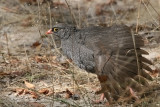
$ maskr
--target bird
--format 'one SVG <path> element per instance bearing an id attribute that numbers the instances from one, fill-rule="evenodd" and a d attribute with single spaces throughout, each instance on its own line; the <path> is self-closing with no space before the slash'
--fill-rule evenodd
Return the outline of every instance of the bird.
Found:
<path id="1" fill-rule="evenodd" d="M 131 29 L 131 28 L 123 24 L 114 24 L 108 27 L 98 26 L 91 26 L 82 28 L 78 28 L 74 25 L 67 24 L 63 23 L 56 24 L 50 29 L 45 34 L 53 34 L 59 37 L 61 41 L 61 46 L 63 54 L 73 61 L 73 63 L 82 69 L 86 70 L 88 72 L 96 74 L 101 86 L 100 90 L 95 93 L 97 94 L 101 94 L 107 99 L 110 104 L 112 104 L 127 96 L 127 91 L 135 98 L 133 99 L 137 99 L 141 96 L 139 96 L 134 93 L 138 92 L 142 92 L 144 88 L 149 86 L 149 81 L 153 80 L 153 79 L 149 72 L 154 71 L 150 67 L 153 63 L 142 55 L 149 55 L 149 53 L 142 49 L 144 42 L 141 36 L 137 34 L 135 35 Z"/>

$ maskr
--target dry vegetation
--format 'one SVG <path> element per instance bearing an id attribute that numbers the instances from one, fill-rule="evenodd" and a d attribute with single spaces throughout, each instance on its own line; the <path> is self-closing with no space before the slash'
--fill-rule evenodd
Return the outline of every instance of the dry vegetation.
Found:
<path id="1" fill-rule="evenodd" d="M 0 3 L 0 107 L 57 107 L 62 106 L 66 107 L 71 106 L 105 106 L 105 101 L 100 104 L 95 104 L 92 102 L 100 97 L 94 94 L 97 89 L 100 88 L 96 75 L 88 73 L 79 69 L 75 66 L 62 55 L 59 50 L 60 46 L 59 40 L 55 37 L 45 37 L 45 31 L 57 22 L 61 22 L 73 24 L 76 24 L 79 28 L 92 25 L 97 25 L 108 26 L 114 23 L 123 23 L 133 28 L 135 32 L 137 32 L 145 38 L 146 46 L 143 48 L 151 53 L 147 57 L 155 64 L 151 67 L 157 70 L 152 74 L 155 79 L 156 83 L 159 84 L 159 74 L 158 69 L 160 68 L 160 31 L 160 0 L 148 1 L 150 0 L 1 0 Z M 160 99 L 159 95 L 160 93 L 158 89 L 150 90 L 151 95 L 140 100 L 138 104 L 141 106 L 160 106 Z M 133 104 L 127 104 L 124 102 L 118 106 L 133 106 Z"/>

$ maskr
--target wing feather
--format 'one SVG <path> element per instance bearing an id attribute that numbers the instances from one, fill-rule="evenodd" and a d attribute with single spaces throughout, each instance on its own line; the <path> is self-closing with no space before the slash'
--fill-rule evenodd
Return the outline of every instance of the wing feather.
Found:
<path id="1" fill-rule="evenodd" d="M 122 29 L 117 29 L 113 27 L 113 31 L 112 32 L 108 32 L 106 36 L 109 39 L 104 39 L 104 36 L 100 37 L 97 41 L 92 44 L 94 47 L 95 55 L 94 53 L 95 58 L 97 71 L 96 73 L 98 76 L 105 75 L 107 79 L 107 81 L 103 83 L 102 89 L 103 88 L 105 83 L 107 89 L 110 94 L 108 95 L 107 93 L 107 98 L 109 95 L 114 98 L 112 99 L 117 99 L 117 95 L 115 97 L 115 94 L 121 95 L 120 94 L 120 92 L 126 88 L 128 86 L 129 86 L 138 91 L 142 90 L 141 86 L 147 86 L 148 84 L 148 80 L 152 80 L 152 78 L 149 74 L 144 71 L 145 70 L 152 72 L 152 70 L 149 66 L 148 64 L 152 64 L 152 62 L 142 56 L 143 55 L 148 55 L 148 52 L 140 48 L 145 45 L 144 44 L 142 37 L 141 37 L 137 35 L 135 37 L 136 44 L 135 42 L 136 47 L 135 49 L 134 44 L 132 38 L 131 31 L 127 28 L 128 30 L 121 28 Z M 134 52 L 137 52 L 138 57 L 136 57 L 136 53 Z M 126 81 L 128 81 L 128 84 L 126 84 Z M 137 58 L 139 62 L 137 63 Z M 114 33 L 117 32 L 119 33 Z"/>

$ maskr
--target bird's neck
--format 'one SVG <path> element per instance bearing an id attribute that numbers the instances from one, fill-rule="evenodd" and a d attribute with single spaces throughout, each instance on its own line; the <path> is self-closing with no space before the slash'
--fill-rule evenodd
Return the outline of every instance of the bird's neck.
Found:
<path id="1" fill-rule="evenodd" d="M 79 30 L 75 30 L 71 31 L 69 30 L 64 33 L 63 34 L 61 38 L 63 38 L 60 40 L 64 41 L 68 39 L 70 39 L 74 37 L 78 32 L 79 34 Z"/>

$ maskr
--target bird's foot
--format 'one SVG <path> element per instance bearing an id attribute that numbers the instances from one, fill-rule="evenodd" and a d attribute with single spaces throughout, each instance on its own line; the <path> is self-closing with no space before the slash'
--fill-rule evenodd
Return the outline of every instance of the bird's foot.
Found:
<path id="1" fill-rule="evenodd" d="M 129 90 L 131 97 L 136 99 L 137 101 L 139 99 L 135 92 L 134 92 L 132 88 L 129 87 Z"/>
<path id="2" fill-rule="evenodd" d="M 103 102 L 104 100 L 104 93 L 102 93 L 100 97 L 100 99 L 92 101 L 96 104 L 99 104 Z"/>

